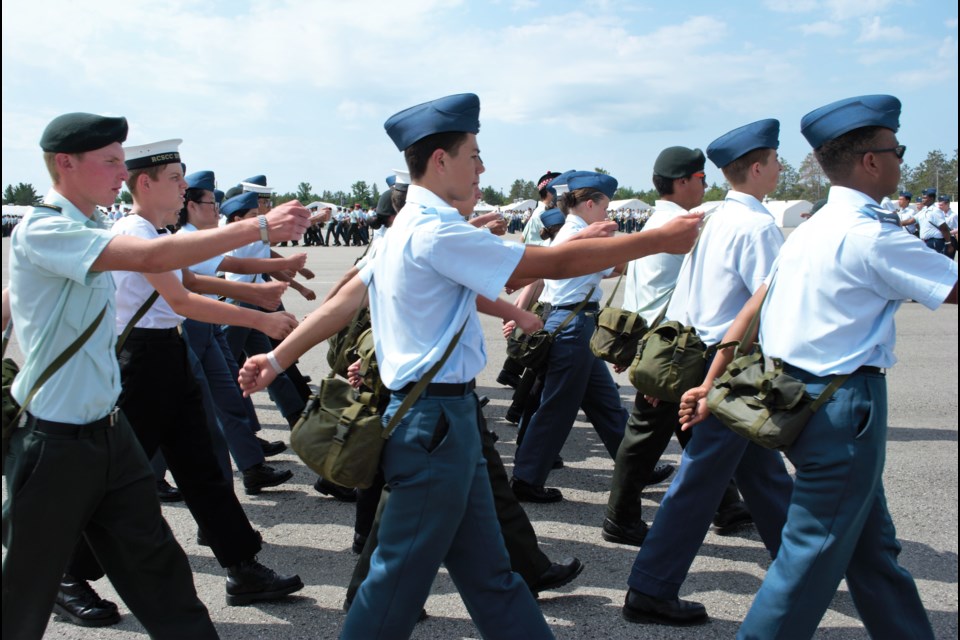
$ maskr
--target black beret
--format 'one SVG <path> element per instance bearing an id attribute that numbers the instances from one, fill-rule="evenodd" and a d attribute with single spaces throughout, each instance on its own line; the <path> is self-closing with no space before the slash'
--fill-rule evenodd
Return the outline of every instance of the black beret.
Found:
<path id="1" fill-rule="evenodd" d="M 236 185 L 226 191 L 225 195 L 225 199 L 229 199 L 244 192 L 241 185 Z"/>
<path id="2" fill-rule="evenodd" d="M 114 143 L 123 143 L 126 139 L 128 131 L 128 123 L 124 117 L 108 117 L 79 112 L 66 114 L 57 117 L 47 125 L 39 142 L 43 151 L 58 153 L 80 153 L 99 149 Z"/>
<path id="3" fill-rule="evenodd" d="M 679 146 L 665 148 L 656 159 L 653 170 L 653 174 L 670 179 L 679 179 L 704 170 L 706 159 L 701 149 L 691 149 Z"/>

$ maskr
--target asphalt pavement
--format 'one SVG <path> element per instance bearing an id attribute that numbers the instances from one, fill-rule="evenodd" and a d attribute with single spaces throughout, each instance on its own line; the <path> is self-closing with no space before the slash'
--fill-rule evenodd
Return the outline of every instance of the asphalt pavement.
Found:
<path id="1" fill-rule="evenodd" d="M 579 578 L 559 591 L 540 594 L 540 606 L 558 639 L 678 638 L 733 638 L 771 561 L 753 529 L 729 538 L 710 531 L 681 591 L 681 597 L 704 602 L 712 620 L 707 625 L 685 629 L 629 624 L 620 617 L 627 576 L 637 549 L 605 542 L 600 536 L 613 464 L 598 438 L 581 413 L 563 451 L 566 468 L 552 472 L 548 484 L 562 489 L 565 499 L 558 504 L 524 505 L 547 555 L 556 560 L 576 555 L 587 566 Z M 915 577 L 938 638 L 957 638 L 958 626 L 957 308 L 948 305 L 933 313 L 916 303 L 905 303 L 897 314 L 897 365 L 889 371 L 889 443 L 884 479 L 887 498 L 903 549 L 899 560 Z M 245 496 L 239 475 L 234 486 L 253 525 L 262 532 L 266 544 L 259 560 L 282 572 L 298 572 L 307 586 L 284 601 L 241 607 L 227 607 L 224 597 L 225 573 L 207 548 L 196 545 L 197 527 L 183 503 L 163 506 L 163 512 L 191 561 L 198 591 L 223 639 L 284 638 L 336 638 L 344 621 L 343 600 L 356 557 L 351 550 L 354 508 L 313 491 L 315 476 L 289 451 L 269 460 L 279 468 L 293 470 L 294 480 L 253 497 Z M 495 383 L 505 350 L 499 319 L 483 318 L 489 363 L 478 379 L 478 394 L 490 397 L 486 412 L 490 426 L 499 436 L 498 449 L 510 471 L 517 428 L 503 420 L 512 391 Z M 430 617 L 415 628 L 414 639 L 479 637 L 451 580 L 442 569 L 425 607 Z M 304 283 L 321 298 L 362 252 L 362 247 L 278 248 L 284 255 L 303 250 L 316 277 Z M 53 617 L 44 638 L 121 640 L 146 637 L 146 633 L 121 602 L 122 623 L 105 629 L 82 629 Z M 866 638 L 847 589 L 842 583 L 815 637 L 827 639 Z M 289 428 L 264 392 L 254 399 L 267 439 L 289 441 Z M 317 383 L 327 372 L 325 344 L 317 346 L 300 361 L 300 369 Z M 667 486 L 667 482 L 644 492 L 644 518 L 651 523 Z M 291 290 L 283 299 L 287 309 L 301 317 L 317 306 Z M 625 373 L 616 376 L 625 406 L 632 402 L 633 392 Z M 101 595 L 119 602 L 107 579 L 94 583 Z M 3 238 L 3 283 L 7 285 L 9 238 Z M 665 454 L 666 461 L 679 462 L 679 448 L 674 440 Z M 603 284 L 607 293 L 614 287 L 611 279 Z M 10 352 L 20 361 L 15 341 Z"/>

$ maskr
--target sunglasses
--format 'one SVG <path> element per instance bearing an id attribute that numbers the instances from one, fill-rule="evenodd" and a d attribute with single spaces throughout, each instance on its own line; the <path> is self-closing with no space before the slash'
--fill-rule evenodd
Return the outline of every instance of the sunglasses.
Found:
<path id="1" fill-rule="evenodd" d="M 897 158 L 902 160 L 905 154 L 907 147 L 904 145 L 897 145 L 897 146 L 890 148 L 865 149 L 857 152 L 861 154 L 872 153 L 894 153 Z"/>

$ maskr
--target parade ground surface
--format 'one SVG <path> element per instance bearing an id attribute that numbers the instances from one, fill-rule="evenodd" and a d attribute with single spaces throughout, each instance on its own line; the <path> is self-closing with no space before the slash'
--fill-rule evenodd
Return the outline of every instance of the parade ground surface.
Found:
<path id="1" fill-rule="evenodd" d="M 554 561 L 576 555 L 586 568 L 574 582 L 560 590 L 541 594 L 539 604 L 554 633 L 560 639 L 674 638 L 733 638 L 771 562 L 754 529 L 728 538 L 709 532 L 681 590 L 681 597 L 704 602 L 710 616 L 708 625 L 686 629 L 628 624 L 620 617 L 627 577 L 637 549 L 606 542 L 600 537 L 613 465 L 595 433 L 581 414 L 562 453 L 566 468 L 552 472 L 547 485 L 561 488 L 565 499 L 558 504 L 524 504 L 544 550 Z M 897 365 L 889 371 L 889 436 L 884 481 L 888 503 L 903 549 L 899 560 L 914 576 L 938 638 L 957 638 L 958 618 L 957 307 L 947 305 L 934 313 L 915 303 L 904 303 L 897 315 Z M 196 545 L 197 527 L 184 504 L 163 505 L 163 512 L 189 558 L 199 593 L 223 638 L 337 638 L 344 620 L 343 600 L 356 557 L 351 550 L 355 505 L 338 502 L 313 491 L 314 474 L 289 450 L 269 463 L 294 472 L 294 480 L 252 498 L 245 495 L 238 475 L 235 486 L 247 515 L 266 540 L 260 561 L 282 572 L 299 573 L 306 587 L 283 601 L 244 607 L 227 607 L 224 596 L 225 573 L 208 548 Z M 503 420 L 512 391 L 495 383 L 505 348 L 498 319 L 483 318 L 489 364 L 479 377 L 477 392 L 490 398 L 486 413 L 491 428 L 499 435 L 498 449 L 510 471 L 517 429 Z M 441 569 L 425 607 L 430 618 L 418 624 L 412 637 L 424 639 L 479 637 L 449 576 Z M 321 298 L 362 252 L 362 247 L 278 248 L 283 255 L 303 250 L 317 278 L 305 283 Z M 844 583 L 821 623 L 817 638 L 848 639 L 867 637 Z M 45 638 L 146 638 L 144 630 L 121 602 L 122 623 L 105 629 L 84 629 L 52 618 Z M 289 429 L 264 392 L 254 399 L 267 439 L 289 441 Z M 328 371 L 325 345 L 319 345 L 300 360 L 300 369 L 317 383 Z M 651 523 L 667 488 L 666 483 L 644 493 L 644 519 Z M 291 290 L 285 296 L 284 305 L 300 318 L 316 306 Z M 616 376 L 624 406 L 630 406 L 634 393 L 625 374 Z M 94 583 L 101 595 L 119 602 L 108 580 Z M 3 285 L 8 281 L 9 238 L 3 238 Z M 680 450 L 674 440 L 665 454 L 665 461 L 679 462 Z M 4 585 L 4 589 L 30 588 L 30 585 Z M 608 294 L 614 281 L 606 280 L 603 287 Z M 12 355 L 22 359 L 13 342 Z M 54 513 L 49 526 L 57 526 Z"/>

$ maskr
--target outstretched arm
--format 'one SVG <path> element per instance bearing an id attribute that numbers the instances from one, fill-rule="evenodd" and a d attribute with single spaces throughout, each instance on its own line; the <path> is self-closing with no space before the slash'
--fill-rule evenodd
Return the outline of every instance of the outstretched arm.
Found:
<path id="1" fill-rule="evenodd" d="M 336 333 L 348 324 L 364 300 L 367 288 L 359 277 L 355 277 L 330 300 L 309 314 L 305 320 L 270 353 L 248 357 L 240 372 L 239 383 L 245 395 L 249 395 L 268 386 L 280 372 L 286 369 L 308 350 Z M 271 362 L 271 358 L 275 359 L 276 368 Z"/>
<path id="2" fill-rule="evenodd" d="M 260 240 L 259 222 L 255 217 L 218 228 L 186 234 L 177 234 L 149 240 L 127 235 L 117 235 L 112 238 L 91 266 L 90 271 L 99 272 L 118 270 L 135 271 L 146 273 L 161 273 L 187 267 L 253 242 Z M 294 200 L 274 208 L 266 217 L 268 236 L 273 242 L 300 238 L 307 227 L 309 211 Z"/>
<path id="3" fill-rule="evenodd" d="M 184 288 L 172 271 L 167 273 L 145 275 L 146 279 L 159 293 L 177 314 L 203 322 L 241 326 L 257 329 L 277 339 L 283 339 L 297 324 L 295 317 L 285 312 L 266 313 L 221 302 L 191 292 Z"/>

